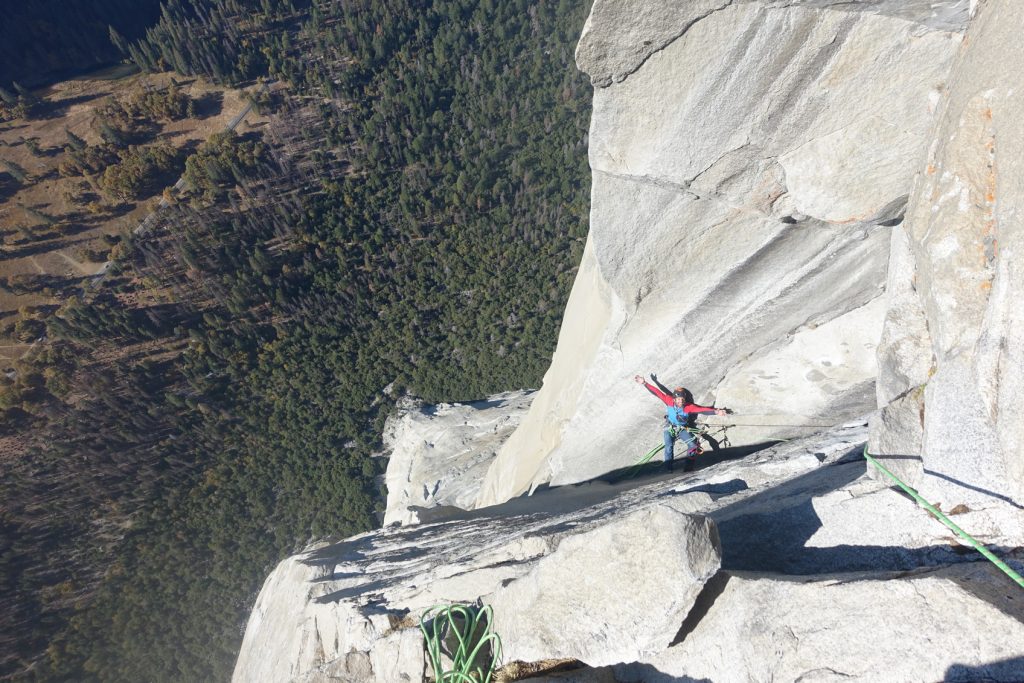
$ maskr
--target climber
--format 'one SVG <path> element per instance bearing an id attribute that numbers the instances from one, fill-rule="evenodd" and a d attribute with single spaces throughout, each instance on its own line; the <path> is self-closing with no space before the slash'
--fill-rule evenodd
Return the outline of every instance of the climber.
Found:
<path id="1" fill-rule="evenodd" d="M 674 455 L 673 447 L 675 439 L 680 438 L 688 445 L 685 466 L 686 471 L 692 469 L 694 457 L 700 452 L 695 436 L 688 430 L 694 426 L 697 414 L 713 414 L 721 416 L 728 414 L 728 409 L 696 405 L 689 391 L 682 387 L 678 387 L 671 392 L 657 380 L 657 375 L 651 374 L 654 385 L 647 382 L 639 374 L 633 379 L 666 404 L 666 423 L 663 431 L 664 445 L 664 469 L 672 472 Z"/>

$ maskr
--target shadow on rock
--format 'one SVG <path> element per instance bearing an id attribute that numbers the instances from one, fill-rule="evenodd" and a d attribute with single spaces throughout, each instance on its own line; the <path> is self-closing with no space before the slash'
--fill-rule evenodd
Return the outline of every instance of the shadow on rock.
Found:
<path id="1" fill-rule="evenodd" d="M 491 400 L 483 400 L 470 402 L 465 404 L 477 410 L 484 410 L 505 405 L 509 401 L 506 399 L 495 399 Z M 522 395 L 527 396 L 536 393 L 535 391 L 527 391 Z"/>
<path id="2" fill-rule="evenodd" d="M 1024 680 L 1024 655 L 996 662 L 979 665 L 971 665 L 955 664 L 949 667 L 945 673 L 944 680 L 948 682 L 960 682 L 993 681 L 1018 682 Z"/>
<path id="3" fill-rule="evenodd" d="M 969 562 L 982 562 L 973 550 L 960 545 L 943 543 L 917 548 L 893 546 L 841 544 L 829 547 L 807 547 L 808 541 L 823 525 L 814 509 L 813 500 L 850 483 L 863 474 L 864 465 L 856 448 L 837 463 L 820 468 L 773 488 L 712 512 L 710 516 L 716 521 L 723 549 L 722 569 L 728 571 L 766 572 L 799 576 L 869 572 L 880 573 L 879 578 L 892 578 L 887 573 L 919 570 Z M 986 595 L 986 583 L 961 586 L 983 600 L 1024 621 L 1024 614 L 1014 613 L 1007 607 L 1006 596 Z M 991 548 L 998 555 L 1008 558 L 1014 557 L 1015 548 Z M 886 524 L 885 519 L 878 519 L 877 524 Z M 1006 583 L 994 580 L 995 585 Z"/>
<path id="4" fill-rule="evenodd" d="M 376 591 L 388 588 L 392 583 L 387 580 L 376 580 L 342 589 L 320 597 L 314 598 L 313 602 L 320 604 L 329 604 L 352 598 L 363 597 Z"/>
<path id="5" fill-rule="evenodd" d="M 977 560 L 977 571 L 953 578 L 952 581 L 965 591 L 988 603 L 1009 616 L 1024 624 L 1024 603 L 1019 586 L 994 565 L 986 561 Z M 1013 565 L 1017 571 L 1024 571 L 1024 564 L 1020 560 L 1022 549 L 990 548 L 1009 565 Z M 1018 669 L 1019 678 L 1013 680 L 1024 681 L 1024 668 Z M 996 678 L 990 680 L 1010 680 L 1002 678 Z"/>
<path id="6" fill-rule="evenodd" d="M 938 478 L 966 489 L 983 494 L 1002 501 L 1011 505 L 1019 509 L 1024 509 L 1022 505 L 1008 496 L 980 487 L 972 485 L 950 476 L 925 468 L 923 471 L 926 475 Z"/>
<path id="7" fill-rule="evenodd" d="M 722 566 L 725 570 L 767 572 L 801 575 L 866 571 L 904 571 L 922 567 L 938 566 L 964 561 L 955 549 L 947 545 L 913 548 L 898 546 L 843 545 L 819 548 L 806 546 L 807 542 L 823 525 L 814 508 L 812 500 L 848 485 L 864 473 L 864 465 L 858 456 L 859 450 L 854 450 L 837 463 L 823 467 L 711 513 L 717 524 L 723 548 Z"/>
<path id="8" fill-rule="evenodd" d="M 615 469 L 600 475 L 584 483 L 595 482 L 617 483 L 632 479 L 638 479 L 666 474 L 660 452 L 654 456 L 651 461 L 640 465 L 635 464 Z M 741 459 L 753 453 L 777 445 L 780 441 L 767 441 L 743 446 L 723 448 L 716 451 L 707 452 L 694 459 L 692 471 L 702 469 L 723 462 Z M 677 457 L 673 462 L 673 476 L 686 476 L 685 459 Z"/>
<path id="9" fill-rule="evenodd" d="M 784 442 L 778 441 L 768 441 L 742 446 L 722 448 L 708 452 L 705 452 L 695 459 L 695 469 L 701 469 L 715 465 L 724 462 L 740 459 L 754 453 L 777 445 Z"/>
<path id="10" fill-rule="evenodd" d="M 650 664 L 642 663 L 635 663 L 631 664 L 613 666 L 616 683 L 712 683 L 711 679 L 703 678 L 695 678 L 687 676 L 674 676 L 663 672 Z"/>
<path id="11" fill-rule="evenodd" d="M 748 489 L 747 483 L 741 479 L 735 479 L 724 482 L 718 483 L 704 483 L 690 488 L 674 490 L 661 495 L 668 496 L 702 492 L 708 494 L 712 500 L 730 496 Z"/>
<path id="12" fill-rule="evenodd" d="M 730 579 L 728 572 L 718 571 L 704 586 L 669 647 L 674 646 L 682 642 L 696 627 L 709 611 L 724 591 Z"/>

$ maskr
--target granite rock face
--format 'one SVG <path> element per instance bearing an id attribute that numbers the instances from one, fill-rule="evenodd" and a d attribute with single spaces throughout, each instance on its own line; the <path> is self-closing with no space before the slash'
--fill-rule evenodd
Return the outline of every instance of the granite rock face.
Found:
<path id="1" fill-rule="evenodd" d="M 978 636 L 976 623 L 1006 627 L 1008 635 L 1020 631 L 1019 613 L 1008 615 L 973 591 L 997 580 L 994 569 L 982 566 L 959 566 L 936 570 L 922 570 L 898 579 L 880 580 L 851 575 L 829 579 L 783 580 L 740 574 L 720 577 L 715 584 L 716 596 L 706 614 L 681 643 L 652 658 L 595 671 L 584 670 L 567 677 L 545 680 L 590 681 L 605 675 L 618 683 L 676 683 L 680 681 L 961 681 L 1018 681 L 1022 671 L 1021 648 L 1009 638 Z M 931 624 L 942 621 L 947 627 L 937 634 Z"/>
<path id="2" fill-rule="evenodd" d="M 1024 329 L 1024 271 L 1019 260 L 1024 251 L 1024 229 L 1020 226 L 1024 192 L 1020 173 L 1024 163 L 1024 123 L 1019 116 L 1024 99 L 1020 75 L 1024 62 L 1024 47 L 1018 37 L 1024 27 L 1017 4 L 1003 0 L 980 2 L 948 85 L 939 104 L 940 115 L 927 156 L 913 192 L 899 240 L 907 246 L 894 249 L 890 278 L 901 282 L 886 321 L 880 357 L 884 389 L 878 393 L 883 406 L 917 385 L 923 385 L 922 418 L 922 491 L 944 506 L 968 505 L 973 508 L 1006 504 L 1024 507 Z M 880 440 L 894 430 L 879 426 Z"/>
<path id="3" fill-rule="evenodd" d="M 532 392 L 508 392 L 475 403 L 428 405 L 408 398 L 399 402 L 398 411 L 387 420 L 383 436 L 385 448 L 390 453 L 386 477 L 388 495 L 384 523 L 417 523 L 454 509 L 470 508 L 479 490 L 480 484 L 498 449 L 519 424 L 533 397 Z"/>
<path id="4" fill-rule="evenodd" d="M 640 3 L 597 0 L 583 32 L 576 59 L 596 84 L 589 150 L 593 173 L 591 231 L 580 275 L 569 302 L 555 358 L 531 412 L 490 468 L 477 504 L 490 504 L 542 485 L 580 481 L 621 465 L 659 442 L 660 405 L 629 381 L 634 374 L 656 371 L 667 384 L 687 386 L 699 401 L 736 408 L 729 437 L 733 443 L 755 443 L 803 434 L 813 425 L 832 424 L 874 408 L 877 346 L 887 308 L 883 298 L 892 227 L 901 222 L 916 171 L 923 166 L 937 113 L 968 18 L 968 2 L 713 1 Z M 591 311 L 592 324 L 576 327 L 577 311 Z"/>
<path id="5" fill-rule="evenodd" d="M 554 658 L 575 658 L 595 666 L 636 660 L 667 647 L 709 578 L 719 569 L 721 558 L 717 528 L 709 518 L 686 515 L 665 504 L 642 509 L 594 530 L 566 538 L 553 553 L 541 559 L 530 573 L 504 587 L 494 597 L 495 630 L 502 635 L 506 659 L 529 661 Z"/>
<path id="6" fill-rule="evenodd" d="M 281 563 L 268 579 L 252 612 L 233 677 L 235 682 L 421 681 L 427 672 L 417 622 L 423 610 L 443 602 L 491 604 L 506 661 L 576 657 L 583 666 L 566 680 L 594 681 L 753 680 L 832 680 L 843 675 L 860 680 L 932 681 L 951 671 L 975 672 L 975 680 L 1017 680 L 1006 672 L 1024 672 L 1024 618 L 1014 585 L 971 553 L 958 552 L 949 531 L 888 486 L 866 477 L 859 447 L 867 437 L 866 423 L 859 422 L 743 456 L 739 452 L 710 457 L 694 473 L 655 474 L 648 470 L 630 478 L 553 489 L 430 524 L 388 527 L 338 542 L 321 544 Z M 955 517 L 995 546 L 1007 546 L 1022 533 L 1020 515 L 999 517 L 967 511 Z M 1006 558 L 1020 569 L 1024 557 Z"/>
<path id="7" fill-rule="evenodd" d="M 890 471 L 911 487 L 920 488 L 924 475 L 921 455 L 924 432 L 924 386 L 918 386 L 895 398 L 884 406 L 872 417 L 871 424 L 870 452 Z M 885 474 L 869 467 L 869 473 L 881 481 L 888 480 Z"/>
<path id="8" fill-rule="evenodd" d="M 306 557 L 317 553 L 315 548 L 302 555 L 290 558 L 281 563 L 265 582 L 251 613 L 241 651 L 233 675 L 233 681 L 264 681 L 268 682 L 349 680 L 354 681 L 392 681 L 396 683 L 417 683 L 423 680 L 424 666 L 421 637 L 416 633 L 395 628 L 395 616 L 361 609 L 351 602 L 322 600 L 326 587 L 338 569 L 307 561 Z"/>

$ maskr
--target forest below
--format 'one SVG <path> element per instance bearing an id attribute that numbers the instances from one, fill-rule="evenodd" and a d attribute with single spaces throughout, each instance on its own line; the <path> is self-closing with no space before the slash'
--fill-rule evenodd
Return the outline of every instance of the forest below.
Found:
<path id="1" fill-rule="evenodd" d="M 17 457 L 0 460 L 0 566 L 2 570 L 0 678 L 48 681 L 213 681 L 229 679 L 254 595 L 275 563 L 316 539 L 344 537 L 376 527 L 383 503 L 380 430 L 395 401 L 408 392 L 431 402 L 474 400 L 499 391 L 540 386 L 587 234 L 589 179 L 587 136 L 591 90 L 572 57 L 589 6 L 564 0 L 430 0 L 168 0 L 138 42 L 103 27 L 102 33 L 145 71 L 198 75 L 222 84 L 283 83 L 256 103 L 271 121 L 255 133 L 214 137 L 181 163 L 190 191 L 167 204 L 143 233 L 125 235 L 103 283 L 83 289 L 36 322 L 45 339 L 0 385 L 3 430 L 31 444 Z M 158 152 L 129 151 L 113 125 L 105 165 L 139 156 L 137 176 L 162 162 Z M 73 62 L 79 46 L 54 47 L 54 60 Z M 89 161 L 88 149 L 69 138 L 69 158 Z M 179 108 L 172 91 L 149 106 Z M 31 96 L 18 90 L 12 107 L 28 106 Z M 115 173 L 109 187 L 134 187 Z M 0 181 L 20 184 L 9 166 Z"/>
<path id="2" fill-rule="evenodd" d="M 0 86 L 11 90 L 15 82 L 24 87 L 36 87 L 65 75 L 73 75 L 96 66 L 116 62 L 122 58 L 122 50 L 109 39 L 111 28 L 126 40 L 135 40 L 143 36 L 146 29 L 159 19 L 160 0 L 32 0 L 32 2 L 13 2 L 5 4 L 0 30 Z"/>

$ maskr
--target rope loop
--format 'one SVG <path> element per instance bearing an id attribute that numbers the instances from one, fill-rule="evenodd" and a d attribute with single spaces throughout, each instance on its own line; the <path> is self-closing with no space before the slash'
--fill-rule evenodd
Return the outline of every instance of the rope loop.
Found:
<path id="1" fill-rule="evenodd" d="M 435 681 L 439 683 L 489 683 L 494 673 L 496 663 L 501 659 L 501 638 L 492 630 L 493 612 L 490 606 L 477 607 L 458 604 L 433 606 L 422 613 L 419 625 L 425 639 L 425 645 Z M 451 658 L 452 668 L 445 670 L 442 654 Z"/>

